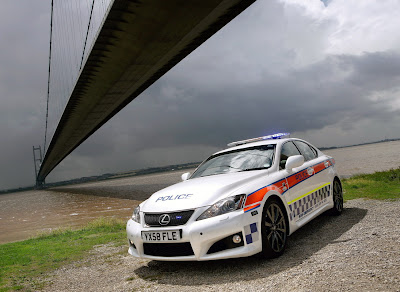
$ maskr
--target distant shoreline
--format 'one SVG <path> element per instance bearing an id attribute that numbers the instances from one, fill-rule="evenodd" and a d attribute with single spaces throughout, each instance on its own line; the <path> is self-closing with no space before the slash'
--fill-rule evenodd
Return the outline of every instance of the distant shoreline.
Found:
<path id="1" fill-rule="evenodd" d="M 62 181 L 51 183 L 47 183 L 44 189 L 61 186 L 73 185 L 78 184 L 90 182 L 94 182 L 121 178 L 126 177 L 130 177 L 144 175 L 167 172 L 174 170 L 184 170 L 188 169 L 195 168 L 201 163 L 199 162 L 192 162 L 190 163 L 164 166 L 148 168 L 116 173 L 109 173 L 87 177 L 76 178 L 70 180 Z M 321 151 L 330 150 L 360 146 L 374 144 L 397 141 L 400 141 L 400 138 L 396 138 L 394 139 L 387 139 L 378 141 L 362 143 L 353 145 L 340 146 L 324 147 L 318 147 Z M 33 190 L 37 188 L 34 186 L 30 186 L 24 187 L 4 190 L 0 190 L 0 195 Z"/>
<path id="2" fill-rule="evenodd" d="M 142 169 L 118 173 L 108 173 L 96 176 L 84 177 L 63 181 L 50 183 L 46 183 L 46 185 L 43 189 L 53 188 L 55 187 L 71 185 L 108 180 L 117 179 L 128 177 L 132 177 L 146 175 L 160 173 L 177 170 L 183 170 L 195 168 L 202 162 L 193 162 L 189 163 L 176 165 L 171 165 L 159 167 L 155 167 Z M 13 189 L 5 190 L 0 190 L 0 195 L 33 190 L 38 189 L 34 186 L 30 186 L 28 187 L 22 187 Z"/>
<path id="3" fill-rule="evenodd" d="M 318 147 L 321 151 L 328 150 L 338 149 L 343 148 L 353 147 L 366 145 L 382 143 L 387 142 L 400 141 L 400 138 L 396 138 L 392 139 L 388 139 L 377 141 L 371 142 L 367 142 L 358 144 L 342 146 L 338 146 L 324 147 Z"/>

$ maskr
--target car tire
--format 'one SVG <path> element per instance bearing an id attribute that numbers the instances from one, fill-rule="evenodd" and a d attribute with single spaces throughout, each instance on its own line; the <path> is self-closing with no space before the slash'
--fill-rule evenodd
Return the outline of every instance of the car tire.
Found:
<path id="1" fill-rule="evenodd" d="M 277 198 L 272 198 L 265 203 L 262 215 L 261 227 L 262 239 L 262 251 L 260 254 L 261 257 L 266 258 L 275 258 L 283 254 L 286 246 L 288 230 L 288 222 L 285 210 L 281 202 Z"/>
<path id="2" fill-rule="evenodd" d="M 333 201 L 334 205 L 332 209 L 330 211 L 331 214 L 337 216 L 341 214 L 343 210 L 343 193 L 341 184 L 339 180 L 337 179 L 335 179 L 333 183 L 332 192 Z"/>

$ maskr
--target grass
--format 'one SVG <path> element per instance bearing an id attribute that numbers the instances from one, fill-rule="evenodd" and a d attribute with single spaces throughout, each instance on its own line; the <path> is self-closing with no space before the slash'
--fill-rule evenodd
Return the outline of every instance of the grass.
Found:
<path id="1" fill-rule="evenodd" d="M 388 171 L 381 172 L 377 172 L 372 174 L 367 174 L 357 175 L 350 178 L 342 180 L 344 192 L 344 199 L 349 200 L 358 198 L 362 198 L 382 200 L 386 199 L 393 200 L 400 198 L 400 167 L 396 169 L 392 169 Z"/>
<path id="2" fill-rule="evenodd" d="M 37 281 L 38 278 L 55 269 L 61 266 L 75 261 L 81 258 L 96 245 L 110 243 L 118 246 L 126 243 L 125 222 L 111 219 L 101 218 L 90 223 L 80 230 L 57 230 L 47 234 L 43 234 L 35 238 L 19 242 L 4 244 L 0 245 L 0 291 L 6 291 L 21 290 L 25 291 L 38 290 L 44 285 L 43 281 Z"/>

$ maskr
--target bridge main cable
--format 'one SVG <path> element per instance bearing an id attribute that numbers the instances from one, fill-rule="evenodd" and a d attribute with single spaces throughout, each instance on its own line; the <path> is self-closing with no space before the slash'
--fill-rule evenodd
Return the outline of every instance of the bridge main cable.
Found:
<path id="1" fill-rule="evenodd" d="M 70 153 L 124 107 L 189 54 L 254 2 L 256 0 L 196 0 L 192 1 L 176 0 L 163 1 L 159 0 L 136 1 L 132 0 L 114 0 L 109 9 L 103 25 L 100 30 L 78 78 L 46 153 L 38 175 L 38 180 L 43 181 L 48 174 Z"/>
<path id="2" fill-rule="evenodd" d="M 49 57 L 48 76 L 47 90 L 46 107 L 46 113 L 45 128 L 45 132 L 43 152 L 45 153 L 46 151 L 47 136 L 48 126 L 48 118 L 49 108 L 50 88 L 51 66 L 52 46 L 52 42 L 53 22 L 53 13 L 54 1 L 52 0 L 51 3 L 51 8 L 50 27 L 50 33 L 49 52 Z"/>

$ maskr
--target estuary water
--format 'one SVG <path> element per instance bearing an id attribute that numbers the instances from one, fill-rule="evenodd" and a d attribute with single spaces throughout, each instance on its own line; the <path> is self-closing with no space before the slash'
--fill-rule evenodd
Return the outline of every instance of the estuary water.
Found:
<path id="1" fill-rule="evenodd" d="M 359 146 L 347 147 L 324 151 L 323 152 L 335 158 L 338 173 L 343 177 L 348 177 L 356 174 L 367 173 L 372 173 L 392 169 L 400 168 L 400 141 L 391 141 L 387 142 L 377 143 Z"/>
<path id="2" fill-rule="evenodd" d="M 109 217 L 127 220 L 132 214 L 134 207 L 158 190 L 179 181 L 181 172 L 172 172 L 148 175 L 81 184 L 47 189 L 0 195 L 0 244 L 27 239 L 31 237 L 54 229 L 70 227 L 77 228 L 99 217 Z"/>
<path id="3" fill-rule="evenodd" d="M 129 177 L 111 180 L 67 186 L 43 190 L 39 190 L 0 195 L 0 243 L 23 240 L 35 235 L 57 228 L 74 227 L 81 226 L 98 217 L 111 217 L 126 220 L 131 216 L 134 207 L 158 190 L 180 181 L 180 175 L 185 171 L 172 171 L 163 173 L 133 177 Z M 334 157 L 339 174 L 343 177 L 361 173 L 371 173 L 400 167 L 400 141 L 395 141 L 323 151 Z"/>

